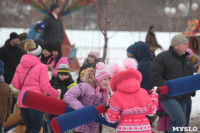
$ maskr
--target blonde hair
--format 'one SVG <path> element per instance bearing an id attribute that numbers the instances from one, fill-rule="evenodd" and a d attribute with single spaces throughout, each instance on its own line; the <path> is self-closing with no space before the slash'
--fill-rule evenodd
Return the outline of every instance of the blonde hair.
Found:
<path id="1" fill-rule="evenodd" d="M 91 77 L 91 73 L 94 73 L 95 76 L 95 69 L 93 68 L 87 68 L 85 72 L 84 79 L 84 81 L 88 83 L 93 86 L 97 84 L 96 83 L 93 77 Z"/>
<path id="2" fill-rule="evenodd" d="M 27 41 L 24 45 L 24 49 L 28 51 L 30 51 L 34 49 L 35 47 L 35 43 L 31 40 L 29 41 Z"/>

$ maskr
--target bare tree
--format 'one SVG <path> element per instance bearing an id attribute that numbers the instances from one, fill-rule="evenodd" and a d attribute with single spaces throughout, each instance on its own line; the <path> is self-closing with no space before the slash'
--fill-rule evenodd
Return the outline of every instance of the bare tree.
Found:
<path id="1" fill-rule="evenodd" d="M 107 6 L 106 12 L 106 16 L 104 25 L 103 27 L 102 20 L 102 15 L 99 9 L 97 2 L 94 3 L 95 7 L 95 11 L 97 16 L 97 20 L 99 28 L 102 33 L 104 37 L 104 43 L 103 56 L 102 61 L 105 62 L 106 57 L 107 53 L 108 37 L 107 33 L 108 29 L 108 26 L 110 22 L 109 18 L 110 8 L 110 0 L 107 0 L 106 4 Z"/>
<path id="2" fill-rule="evenodd" d="M 97 22 L 100 30 L 104 37 L 104 44 L 103 53 L 102 62 L 105 62 L 107 54 L 108 40 L 115 35 L 115 32 L 112 36 L 108 37 L 108 31 L 111 27 L 111 21 L 112 23 L 113 28 L 114 26 L 118 24 L 117 23 L 119 19 L 121 14 L 117 12 L 121 11 L 120 10 L 119 7 L 121 2 L 116 2 L 118 0 L 107 0 L 103 2 L 103 5 L 106 5 L 106 8 L 102 10 L 106 10 L 105 11 L 105 13 L 102 11 L 101 12 L 99 6 L 98 1 L 94 3 L 95 7 L 95 10 L 97 18 Z M 113 9 L 117 9 L 118 10 L 113 11 L 111 10 Z M 118 7 L 116 8 L 116 3 L 118 4 Z M 117 33 L 117 31 L 119 29 L 115 29 Z M 112 15 L 112 19 L 111 17 Z"/>

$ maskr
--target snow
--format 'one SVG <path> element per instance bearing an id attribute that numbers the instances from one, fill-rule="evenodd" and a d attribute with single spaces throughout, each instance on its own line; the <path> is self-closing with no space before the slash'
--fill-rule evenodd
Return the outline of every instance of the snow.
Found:
<path id="1" fill-rule="evenodd" d="M 76 44 L 76 46 L 81 47 L 86 47 L 99 48 L 103 46 L 104 44 L 104 39 L 102 33 L 99 31 L 92 31 L 70 30 L 66 30 L 67 35 L 71 43 L 72 44 Z M 108 33 L 109 41 L 109 45 L 108 47 L 112 48 L 116 47 L 121 48 L 126 48 L 131 44 L 132 44 L 137 41 L 144 41 L 146 36 L 146 32 L 132 31 L 109 31 Z M 24 32 L 28 32 L 29 30 L 30 29 L 16 28 L 0 28 L 0 46 L 3 45 L 7 38 L 8 39 L 9 37 L 9 35 L 11 32 L 15 32 L 19 34 Z M 164 48 L 168 48 L 170 41 L 173 36 L 174 35 L 178 33 L 176 32 L 170 32 L 172 33 L 166 32 L 156 32 L 156 36 L 158 41 Z"/>
<path id="2" fill-rule="evenodd" d="M 200 113 L 200 107 L 199 103 L 200 99 L 200 91 L 196 91 L 196 96 L 194 97 L 192 97 L 192 108 L 191 117 L 195 118 L 198 117 L 199 117 Z"/>
<path id="3" fill-rule="evenodd" d="M 127 57 L 126 56 L 126 48 L 131 44 L 132 44 L 137 41 L 144 41 L 146 36 L 146 32 L 141 32 L 135 31 L 131 32 L 127 31 L 111 31 L 107 33 L 110 38 L 108 44 L 108 63 L 115 62 L 119 62 L 117 63 L 122 64 L 122 60 Z M 71 43 L 71 44 L 75 44 L 78 49 L 77 56 L 79 59 L 81 64 L 82 63 L 84 58 L 86 58 L 89 51 L 93 49 L 99 50 L 100 51 L 102 57 L 103 50 L 102 48 L 104 44 L 104 39 L 102 33 L 99 31 L 86 31 L 70 30 L 66 30 L 67 35 Z M 29 29 L 11 28 L 0 28 L 0 47 L 2 46 L 9 37 L 10 32 L 15 32 L 19 34 L 24 32 L 28 32 Z M 158 41 L 164 49 L 168 49 L 170 42 L 171 38 L 178 33 L 172 32 L 173 33 L 163 32 L 156 32 L 156 36 Z M 191 116 L 194 118 L 200 115 L 200 108 L 199 104 L 200 96 L 200 91 L 197 91 L 196 96 L 192 98 L 192 112 Z M 156 54 L 162 51 L 157 49 Z M 77 73 L 73 73 L 74 76 L 77 76 Z"/>
<path id="4" fill-rule="evenodd" d="M 147 32 L 131 31 L 133 32 L 127 31 L 109 31 L 108 34 L 109 39 L 108 44 L 108 51 L 107 58 L 108 56 L 107 62 L 108 64 L 114 62 L 121 64 L 123 59 L 126 58 L 126 51 L 127 47 L 137 41 L 145 41 L 146 33 Z M 90 31 L 70 30 L 66 30 L 66 33 L 68 37 L 71 44 L 75 44 L 78 49 L 77 56 L 78 57 L 81 64 L 82 64 L 84 59 L 86 58 L 89 51 L 94 49 L 99 51 L 100 52 L 100 56 L 102 56 L 103 52 L 104 38 L 101 32 L 99 31 Z M 2 46 L 9 37 L 10 32 L 15 32 L 19 34 L 24 32 L 28 32 L 29 30 L 30 29 L 10 28 L 0 28 L 0 46 Z M 174 32 L 170 33 L 166 32 L 156 32 L 156 36 L 158 41 L 162 46 L 164 49 L 168 49 L 170 42 L 170 41 L 174 34 L 177 34 Z"/>

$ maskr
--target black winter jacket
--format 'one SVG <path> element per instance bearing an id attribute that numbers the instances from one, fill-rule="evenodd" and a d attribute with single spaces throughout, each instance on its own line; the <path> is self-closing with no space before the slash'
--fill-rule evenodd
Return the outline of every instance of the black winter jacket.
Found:
<path id="1" fill-rule="evenodd" d="M 4 74 L 5 82 L 8 84 L 10 84 L 14 75 L 16 68 L 20 61 L 23 54 L 22 50 L 17 46 L 11 46 L 10 41 L 9 39 L 6 41 L 4 46 L 0 48 L 0 60 L 1 60 L 5 63 L 4 70 Z"/>
<path id="2" fill-rule="evenodd" d="M 68 88 L 67 87 L 74 83 L 74 82 L 71 75 L 69 75 L 71 76 L 67 79 L 63 81 L 60 80 L 58 76 L 57 77 L 52 79 L 50 82 L 53 88 L 55 88 L 57 91 L 57 89 L 61 89 L 61 94 L 60 99 L 64 100 L 63 99 L 64 94 L 68 91 Z"/>
<path id="3" fill-rule="evenodd" d="M 152 64 L 151 69 L 151 79 L 153 83 L 157 86 L 163 86 L 166 81 L 169 80 L 178 78 L 191 75 L 193 74 L 193 65 L 189 58 L 187 57 L 188 53 L 182 56 L 178 56 L 178 55 L 173 49 L 173 47 L 170 47 L 169 50 L 163 52 L 156 56 Z M 194 93 L 189 93 L 178 96 L 170 97 L 169 97 L 166 95 L 161 95 L 159 96 L 159 100 L 162 101 L 166 100 L 170 98 L 173 98 L 177 100 L 182 103 L 182 102 L 186 102 L 190 97 L 192 95 L 194 95 Z"/>
<path id="4" fill-rule="evenodd" d="M 45 18 L 44 20 L 45 26 L 44 30 L 43 31 L 43 37 L 44 43 L 49 44 L 53 44 L 57 42 L 59 42 L 61 45 L 63 41 L 65 35 L 63 26 L 62 21 L 60 17 L 57 19 L 54 18 L 52 14 L 48 14 Z"/>

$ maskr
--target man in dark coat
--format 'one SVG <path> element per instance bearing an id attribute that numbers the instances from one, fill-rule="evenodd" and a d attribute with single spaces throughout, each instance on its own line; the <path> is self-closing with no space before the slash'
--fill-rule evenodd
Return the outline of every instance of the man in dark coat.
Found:
<path id="1" fill-rule="evenodd" d="M 10 38 L 6 41 L 4 46 L 0 48 L 0 60 L 1 60 L 5 63 L 4 70 L 4 74 L 5 82 L 8 84 L 10 84 L 14 75 L 17 65 L 18 65 L 23 54 L 22 50 L 18 47 L 20 40 L 19 42 L 19 37 L 17 33 L 14 32 L 10 34 Z"/>
<path id="2" fill-rule="evenodd" d="M 44 21 L 45 27 L 43 31 L 43 39 L 45 44 L 54 44 L 55 42 L 59 42 L 61 45 L 63 41 L 65 35 L 63 26 L 62 21 L 60 17 L 59 11 L 60 13 L 59 6 L 56 4 L 54 3 L 50 5 L 50 10 L 47 16 L 45 17 L 43 23 Z"/>
<path id="3" fill-rule="evenodd" d="M 145 41 L 150 47 L 150 48 L 152 51 L 153 53 L 157 48 L 161 48 L 162 50 L 162 47 L 158 44 L 155 33 L 155 29 L 154 26 L 150 26 L 148 32 L 146 36 L 146 40 Z"/>
<path id="4" fill-rule="evenodd" d="M 172 38 L 171 43 L 169 50 L 163 52 L 156 56 L 152 64 L 151 69 L 151 78 L 153 82 L 156 86 L 163 86 L 166 81 L 169 80 L 178 78 L 191 75 L 193 74 L 193 65 L 189 58 L 187 57 L 188 53 L 187 54 L 186 50 L 188 47 L 188 40 L 181 34 L 177 34 Z M 187 102 L 194 93 L 188 93 L 182 95 L 171 97 L 166 96 L 168 95 L 161 95 L 159 96 L 159 100 L 160 100 L 170 118 L 170 123 L 168 133 L 174 132 L 173 131 L 173 127 L 184 127 L 186 124 L 186 108 Z M 181 131 L 179 132 L 175 132 L 177 133 L 181 133 Z"/>
<path id="5" fill-rule="evenodd" d="M 19 42 L 19 37 L 17 33 L 13 32 L 10 34 L 10 38 L 6 41 L 4 46 L 0 48 L 0 60 L 1 60 L 5 63 L 4 70 L 4 78 L 6 83 L 9 84 L 10 84 L 13 78 L 16 68 L 20 61 L 23 54 L 23 53 L 22 49 L 18 47 L 20 40 Z M 15 99 L 13 95 L 13 98 L 11 112 L 13 111 L 15 103 L 16 103 L 16 97 Z"/>

